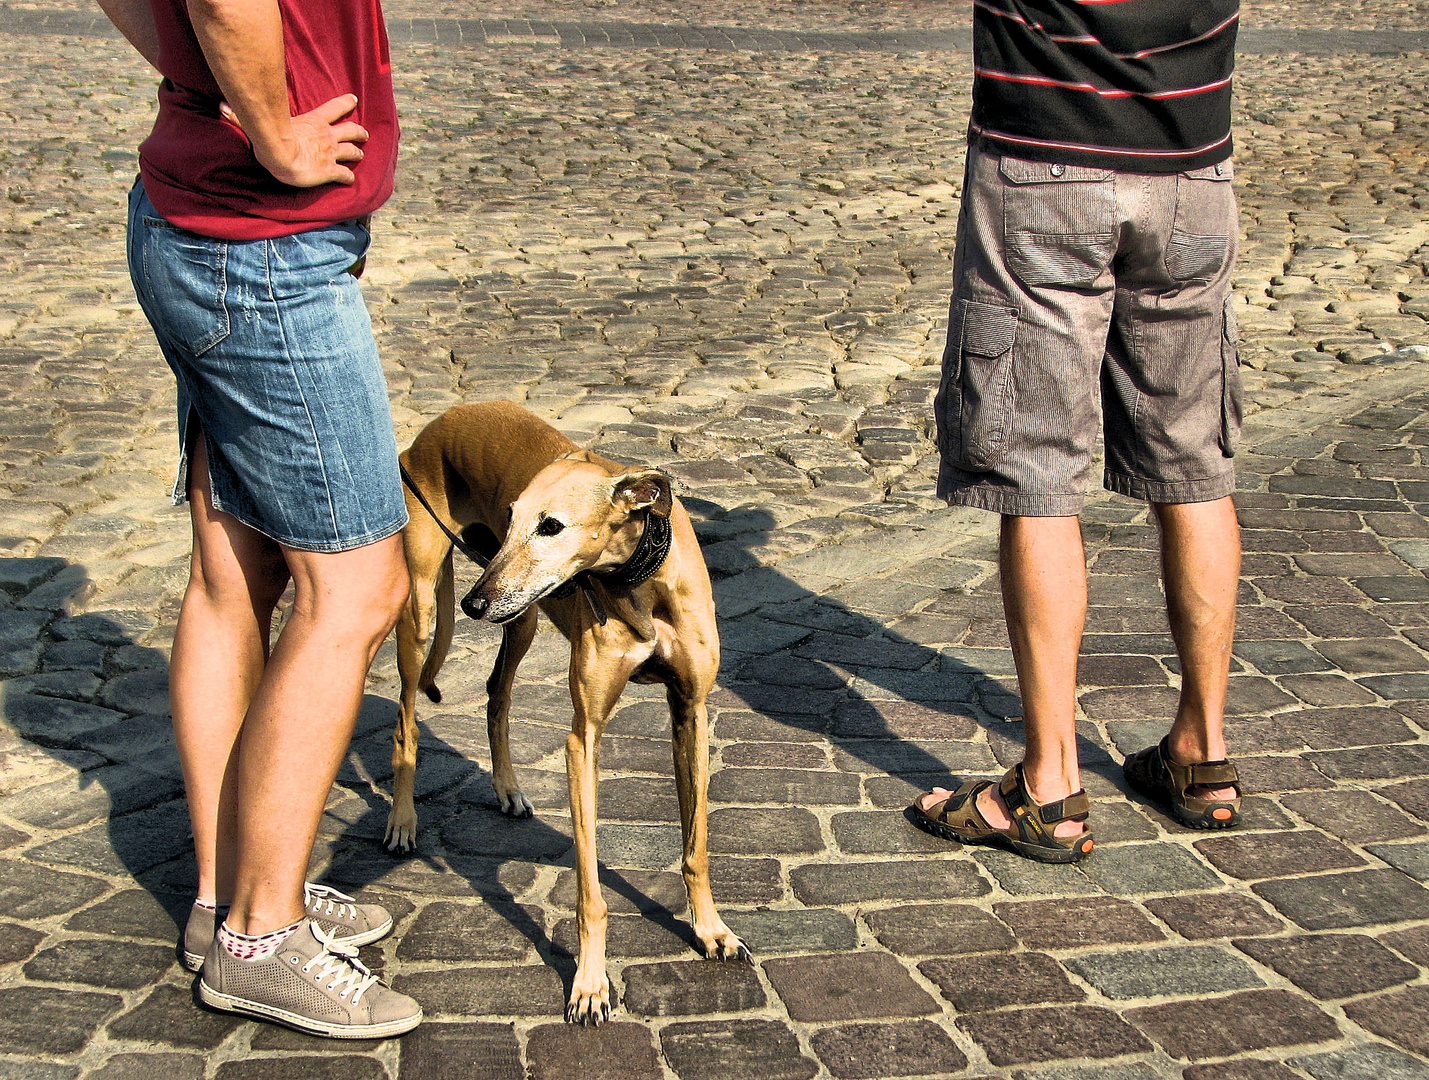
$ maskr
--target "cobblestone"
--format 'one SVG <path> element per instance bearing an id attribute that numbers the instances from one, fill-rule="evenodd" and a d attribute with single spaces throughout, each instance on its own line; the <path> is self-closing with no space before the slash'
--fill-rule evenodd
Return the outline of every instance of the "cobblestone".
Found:
<path id="1" fill-rule="evenodd" d="M 521 672 L 513 742 L 536 819 L 514 824 L 494 813 L 481 718 L 495 632 L 463 622 L 425 727 L 418 856 L 397 861 L 380 850 L 397 674 L 389 646 L 377 660 L 363 721 L 326 816 L 313 870 L 391 905 L 398 933 L 363 954 L 427 1007 L 429 1021 L 401 1041 L 334 1045 L 198 1009 L 170 951 L 194 876 L 166 713 L 166 659 L 186 572 L 186 512 L 166 503 L 174 462 L 173 386 L 126 281 L 122 200 L 152 113 L 154 79 L 84 0 L 0 7 L 8 51 L 0 238 L 0 963 L 0 1074 L 49 1080 L 366 1076 L 403 1080 L 619 1076 L 695 1080 L 934 1076 L 968 1080 L 1340 1080 L 1426 1076 L 1429 954 L 1429 608 L 1425 386 L 1429 277 L 1424 111 L 1406 90 L 1429 78 L 1429 2 L 1246 0 L 1235 114 L 1243 256 L 1234 285 L 1248 407 L 1238 499 L 1246 549 L 1229 736 L 1251 797 L 1238 835 L 1188 831 L 1121 790 L 1119 760 L 1160 736 L 1180 681 L 1155 582 L 1156 534 L 1140 505 L 1095 495 L 1083 516 L 1093 581 L 1078 719 L 1099 848 L 1081 868 L 1041 867 L 1001 851 L 946 846 L 911 828 L 900 811 L 923 786 L 994 774 L 1021 753 L 1020 712 L 1001 615 L 991 517 L 938 504 L 930 413 L 944 328 L 970 73 L 965 10 L 910 0 L 652 5 L 646 0 L 497 0 L 479 12 L 447 0 L 388 3 L 405 142 L 398 194 L 380 216 L 365 285 L 402 441 L 448 404 L 492 396 L 519 400 L 587 444 L 676 474 L 715 578 L 725 663 L 711 706 L 714 893 L 755 954 L 754 968 L 704 964 L 685 929 L 666 711 L 660 696 L 632 687 L 602 749 L 601 843 L 617 1012 L 599 1033 L 560 1024 L 574 936 L 564 776 L 565 653 L 545 630 Z"/>

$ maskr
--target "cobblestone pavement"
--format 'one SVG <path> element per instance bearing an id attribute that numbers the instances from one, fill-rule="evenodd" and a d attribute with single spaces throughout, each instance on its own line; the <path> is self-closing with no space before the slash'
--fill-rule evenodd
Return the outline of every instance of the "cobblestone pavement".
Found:
<path id="1" fill-rule="evenodd" d="M 171 945 L 194 878 L 166 712 L 165 661 L 186 566 L 187 522 L 164 498 L 174 461 L 173 391 L 122 266 L 122 203 L 151 114 L 154 78 L 75 1 L 3 7 L 0 283 L 0 816 L 0 1076 L 32 1078 L 622 1078 L 996 1077 L 1010 1080 L 1429 1078 L 1429 524 L 1429 372 L 1425 2 L 1249 4 L 1236 119 L 1245 252 L 1236 282 L 1249 416 L 1239 500 L 1247 547 L 1229 737 L 1250 791 L 1245 829 L 1229 835 L 1192 834 L 1121 790 L 1119 760 L 1160 735 L 1178 682 L 1155 575 L 1155 536 L 1138 504 L 1100 495 L 1085 514 L 1093 600 L 1081 672 L 1082 744 L 1100 846 L 1083 867 L 1054 869 L 931 841 L 900 816 L 912 793 L 955 776 L 992 775 L 1019 754 L 1018 704 L 1000 615 L 991 516 L 939 506 L 929 416 L 943 331 L 969 83 L 963 10 L 925 3 L 790 3 L 515 2 L 477 12 L 438 0 L 393 4 L 394 54 L 406 133 L 399 192 L 380 217 L 366 283 L 402 440 L 451 403 L 510 396 L 615 458 L 661 465 L 680 478 L 716 580 L 726 660 L 713 711 L 712 841 L 717 899 L 757 954 L 754 968 L 700 962 L 685 926 L 665 713 L 656 696 L 632 687 L 604 742 L 600 850 L 609 871 L 614 1022 L 595 1032 L 560 1023 L 574 934 L 561 749 L 568 711 L 559 641 L 543 632 L 521 674 L 512 741 L 537 818 L 512 824 L 495 813 L 481 717 L 495 632 L 463 620 L 445 675 L 445 703 L 425 708 L 418 853 L 400 860 L 381 851 L 396 667 L 385 649 L 315 852 L 315 873 L 393 908 L 398 932 L 363 954 L 426 1006 L 430 1021 L 400 1042 L 336 1045 L 198 1010 Z M 754 48 L 673 48 L 654 33 L 676 27 L 779 31 Z M 614 46 L 568 45 L 556 25 L 600 26 Z M 1331 28 L 1343 51 L 1320 55 L 1305 32 Z M 941 34 L 941 48 L 907 48 L 902 34 Z"/>

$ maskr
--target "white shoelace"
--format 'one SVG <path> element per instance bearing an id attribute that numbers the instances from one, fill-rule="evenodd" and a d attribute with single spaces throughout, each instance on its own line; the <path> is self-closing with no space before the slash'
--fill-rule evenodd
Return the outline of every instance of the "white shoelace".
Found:
<path id="1" fill-rule="evenodd" d="M 332 916 L 339 919 L 355 919 L 357 910 L 355 898 L 330 887 L 304 882 L 304 904 L 310 914 Z M 348 904 L 352 905 L 351 915 L 347 909 Z"/>
<path id="2" fill-rule="evenodd" d="M 310 924 L 311 931 L 322 947 L 322 951 L 301 967 L 303 973 L 313 973 L 317 982 L 332 978 L 326 987 L 329 992 L 336 992 L 340 1000 L 346 1000 L 347 993 L 352 992 L 351 1004 L 357 1005 L 365 991 L 379 980 L 358 960 L 358 949 L 335 940 L 335 931 L 325 932 L 314 924 Z"/>

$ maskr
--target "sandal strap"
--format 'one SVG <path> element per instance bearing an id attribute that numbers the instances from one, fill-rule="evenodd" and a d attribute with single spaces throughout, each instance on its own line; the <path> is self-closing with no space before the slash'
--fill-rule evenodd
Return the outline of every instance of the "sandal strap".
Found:
<path id="1" fill-rule="evenodd" d="M 1169 735 L 1156 747 L 1157 755 L 1170 778 L 1172 787 L 1183 793 L 1191 787 L 1216 787 L 1239 786 L 1240 780 L 1236 766 L 1228 760 L 1213 761 L 1186 765 L 1179 764 L 1172 759 L 1169 750 Z"/>
<path id="2" fill-rule="evenodd" d="M 1042 824 L 1054 825 L 1066 820 L 1082 822 L 1089 818 L 1091 806 L 1089 797 L 1083 789 L 1057 801 L 1041 804 L 1037 803 L 1028 790 L 1023 766 L 1020 762 L 1002 778 L 1000 791 L 1008 808 L 1016 818 L 1019 810 L 1026 807 L 1029 814 L 1033 811 Z"/>

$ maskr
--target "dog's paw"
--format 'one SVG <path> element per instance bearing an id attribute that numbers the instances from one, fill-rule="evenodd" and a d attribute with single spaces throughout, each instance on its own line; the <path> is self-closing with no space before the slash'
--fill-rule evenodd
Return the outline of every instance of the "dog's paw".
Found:
<path id="1" fill-rule="evenodd" d="M 609 1019 L 612 1006 L 612 992 L 607 978 L 602 972 L 598 985 L 585 992 L 574 987 L 565 1012 L 565 1021 L 583 1026 L 598 1026 Z M 575 985 L 579 987 L 581 979 L 578 971 Z"/>
<path id="2" fill-rule="evenodd" d="M 722 924 L 716 931 L 708 935 L 698 934 L 706 958 L 723 962 L 737 962 L 753 964 L 752 955 L 745 942 Z"/>
<path id="3" fill-rule="evenodd" d="M 400 821 L 394 812 L 389 817 L 384 837 L 384 847 L 390 852 L 404 854 L 410 853 L 415 845 L 415 834 L 417 830 L 415 815 L 409 820 Z"/>
<path id="4" fill-rule="evenodd" d="M 497 792 L 500 810 L 503 815 L 516 819 L 528 819 L 534 815 L 534 806 L 526 796 L 519 790 L 509 792 Z"/>
<path id="5" fill-rule="evenodd" d="M 442 693 L 437 685 L 434 683 L 422 688 L 426 696 L 434 703 L 440 703 L 442 700 Z"/>

